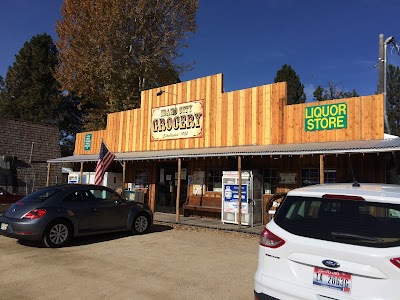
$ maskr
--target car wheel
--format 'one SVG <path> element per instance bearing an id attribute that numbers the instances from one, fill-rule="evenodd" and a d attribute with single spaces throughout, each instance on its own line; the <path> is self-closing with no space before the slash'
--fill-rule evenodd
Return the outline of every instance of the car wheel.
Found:
<path id="1" fill-rule="evenodd" d="M 43 243 L 46 247 L 53 248 L 59 248 L 64 246 L 68 243 L 72 236 L 72 232 L 71 228 L 67 222 L 62 220 L 60 220 L 52 223 L 47 227 L 43 237 Z"/>
<path id="2" fill-rule="evenodd" d="M 132 226 L 132 232 L 135 234 L 142 234 L 146 232 L 149 228 L 150 224 L 149 219 L 146 215 L 142 214 L 138 214 L 140 215 L 135 216 Z"/>

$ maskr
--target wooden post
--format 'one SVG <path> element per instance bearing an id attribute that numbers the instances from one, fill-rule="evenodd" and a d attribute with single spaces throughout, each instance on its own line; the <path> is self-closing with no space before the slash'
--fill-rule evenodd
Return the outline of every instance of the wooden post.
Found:
<path id="1" fill-rule="evenodd" d="M 82 184 L 83 170 L 83 162 L 81 162 L 80 169 L 80 176 L 79 183 Z"/>
<path id="2" fill-rule="evenodd" d="M 320 154 L 320 184 L 324 184 L 324 155 L 322 154 Z"/>
<path id="3" fill-rule="evenodd" d="M 176 204 L 176 222 L 179 223 L 179 210 L 180 196 L 181 178 L 181 158 L 178 158 L 178 180 L 177 187 Z"/>
<path id="4" fill-rule="evenodd" d="M 47 173 L 46 186 L 49 186 L 50 176 L 51 165 L 49 162 L 47 168 Z"/>
<path id="5" fill-rule="evenodd" d="M 156 190 L 157 172 L 157 164 L 154 160 L 153 162 L 153 166 L 152 171 L 151 182 L 149 188 L 151 189 L 151 193 L 149 195 L 149 199 L 150 207 L 153 213 L 155 212 L 155 210 L 156 204 L 155 206 L 156 198 Z"/>
<path id="6" fill-rule="evenodd" d="M 241 229 L 241 223 L 242 216 L 241 207 L 242 189 L 242 179 L 241 162 L 241 156 L 238 156 L 238 170 L 239 182 L 238 199 L 238 228 Z"/>
<path id="7" fill-rule="evenodd" d="M 125 191 L 124 193 L 125 189 L 126 175 L 126 161 L 123 161 L 123 166 L 122 164 L 123 168 L 122 181 L 122 190 L 121 192 L 123 197 L 125 197 Z"/>

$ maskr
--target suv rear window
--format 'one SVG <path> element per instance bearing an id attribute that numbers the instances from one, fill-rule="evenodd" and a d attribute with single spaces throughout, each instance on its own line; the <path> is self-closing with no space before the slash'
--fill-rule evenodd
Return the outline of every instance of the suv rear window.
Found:
<path id="1" fill-rule="evenodd" d="M 400 205 L 396 204 L 380 203 L 339 199 L 306 197 L 294 196 L 288 196 L 284 201 L 274 219 L 277 224 L 289 232 L 300 236 L 356 245 L 374 247 L 391 247 L 400 246 Z"/>

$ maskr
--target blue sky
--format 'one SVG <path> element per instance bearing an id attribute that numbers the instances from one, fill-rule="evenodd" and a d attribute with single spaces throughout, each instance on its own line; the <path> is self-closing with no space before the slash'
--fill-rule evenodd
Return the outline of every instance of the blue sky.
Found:
<path id="1" fill-rule="evenodd" d="M 200 6 L 197 17 L 198 30 L 189 42 L 190 48 L 183 50 L 183 60 L 195 63 L 193 69 L 184 73 L 180 78 L 184 81 L 218 73 L 224 73 L 224 90 L 229 91 L 272 83 L 278 69 L 284 64 L 290 64 L 300 77 L 301 82 L 305 85 L 308 101 L 312 100 L 312 93 L 318 85 L 326 85 L 328 81 L 333 81 L 346 90 L 355 89 L 361 95 L 369 95 L 377 90 L 378 72 L 375 66 L 378 60 L 378 37 L 381 32 L 386 38 L 393 35 L 400 44 L 400 0 L 338 0 L 334 1 L 312 0 L 297 1 L 293 0 L 200 0 Z M 60 8 L 63 0 L 0 0 L 0 75 L 5 77 L 8 66 L 12 65 L 18 52 L 26 41 L 36 34 L 49 33 L 56 41 L 55 24 L 60 18 Z M 400 57 L 388 47 L 388 62 L 400 66 Z"/>

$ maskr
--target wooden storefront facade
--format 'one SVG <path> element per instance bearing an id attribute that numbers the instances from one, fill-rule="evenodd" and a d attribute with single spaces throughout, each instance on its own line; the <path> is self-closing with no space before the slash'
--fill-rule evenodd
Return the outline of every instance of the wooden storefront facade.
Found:
<path id="1" fill-rule="evenodd" d="M 351 143 L 361 141 L 384 141 L 384 107 L 382 94 L 345 99 L 287 105 L 286 83 L 276 83 L 230 92 L 223 92 L 223 74 L 210 76 L 141 92 L 141 108 L 109 114 L 105 130 L 77 133 L 74 157 L 78 157 L 84 171 L 95 171 L 96 161 L 83 158 L 98 155 L 102 139 L 121 163 L 113 167 L 124 173 L 124 187 L 130 185 L 145 189 L 149 204 L 155 212 L 162 207 L 170 207 L 170 212 L 175 212 L 175 197 L 178 192 L 180 206 L 193 194 L 198 193 L 192 179 L 199 174 L 205 174 L 201 192 L 203 196 L 207 193 L 221 194 L 221 184 L 222 171 L 238 169 L 238 157 L 241 156 L 241 170 L 255 170 L 263 175 L 263 191 L 266 196 L 316 182 L 344 182 L 355 178 L 361 181 L 378 182 L 387 182 L 387 168 L 392 154 L 388 151 L 382 152 L 378 149 L 363 149 L 352 151 L 329 149 L 330 145 L 341 143 L 351 148 Z M 286 183 L 284 177 L 292 178 Z M 178 178 L 176 173 L 183 171 Z"/>

